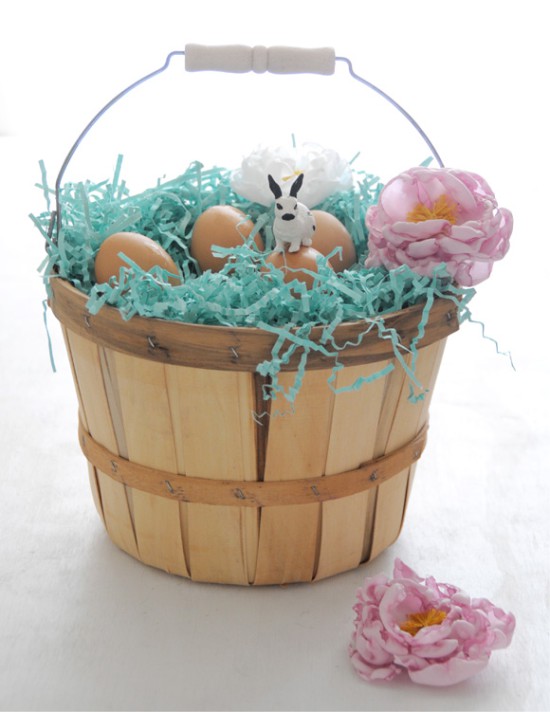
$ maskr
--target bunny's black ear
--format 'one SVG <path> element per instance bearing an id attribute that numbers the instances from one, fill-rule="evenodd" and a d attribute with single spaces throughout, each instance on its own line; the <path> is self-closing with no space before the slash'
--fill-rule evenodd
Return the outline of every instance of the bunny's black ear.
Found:
<path id="1" fill-rule="evenodd" d="M 304 175 L 305 174 L 301 173 L 299 175 L 293 183 L 290 190 L 290 196 L 297 198 L 298 191 L 299 191 L 302 185 L 304 179 Z"/>
<path id="2" fill-rule="evenodd" d="M 282 197 L 282 191 L 280 187 L 270 174 L 269 176 L 268 174 L 268 180 L 270 188 L 276 199 Z"/>

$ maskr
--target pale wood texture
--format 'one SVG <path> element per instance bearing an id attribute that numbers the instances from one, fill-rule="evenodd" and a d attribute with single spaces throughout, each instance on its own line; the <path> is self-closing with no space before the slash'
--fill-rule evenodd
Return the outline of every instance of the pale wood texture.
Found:
<path id="1" fill-rule="evenodd" d="M 268 425 L 260 431 L 253 415 L 259 403 L 254 374 L 245 371 L 216 370 L 169 364 L 108 349 L 68 329 L 64 329 L 84 427 L 101 446 L 129 461 L 173 474 L 173 483 L 186 476 L 213 480 L 284 481 L 332 475 L 352 470 L 411 441 L 427 420 L 430 400 L 444 348 L 443 339 L 418 351 L 416 375 L 430 393 L 416 405 L 409 401 L 409 380 L 398 363 L 390 374 L 358 389 L 335 394 L 327 384 L 331 369 L 307 369 L 293 407 L 280 394 L 272 403 Z M 350 569 L 376 556 L 395 540 L 401 528 L 414 472 L 414 463 L 372 490 L 321 503 L 264 506 L 260 509 L 213 504 L 180 502 L 123 485 L 98 467 L 88 467 L 94 502 L 113 542 L 128 553 L 146 563 L 195 580 L 239 584 L 278 584 L 319 579 Z M 351 386 L 359 378 L 369 377 L 391 362 L 385 360 L 359 365 L 348 365 L 336 375 L 335 389 Z M 286 390 L 294 384 L 295 372 L 281 372 L 279 381 Z M 117 466 L 106 460 L 100 467 Z"/>
<path id="2" fill-rule="evenodd" d="M 386 395 L 375 448 L 375 456 L 379 455 L 401 446 L 413 437 L 427 420 L 429 402 L 443 350 L 443 345 L 439 342 L 418 351 L 416 367 L 416 377 L 425 388 L 431 389 L 424 400 L 414 403 L 409 398 L 409 383 L 403 370 L 397 368 L 388 378 Z M 375 516 L 371 545 L 368 558 L 372 559 L 393 543 L 401 530 L 409 489 L 409 478 L 411 470 L 410 465 L 401 473 L 378 487 Z"/>
<path id="3" fill-rule="evenodd" d="M 81 408 L 81 414 L 85 421 L 88 430 L 95 439 L 111 451 L 118 452 L 118 447 L 112 422 L 102 374 L 99 347 L 92 342 L 73 333 L 68 330 L 67 338 L 76 381 L 77 391 Z"/>
<path id="4" fill-rule="evenodd" d="M 126 488 L 114 480 L 107 474 L 97 469 L 97 477 L 102 500 L 106 529 L 112 541 L 121 549 L 135 558 L 139 559 L 140 555 L 137 545 L 136 536 L 130 504 L 128 500 Z"/>
<path id="5" fill-rule="evenodd" d="M 177 474 L 177 460 L 164 365 L 159 363 L 136 358 L 114 351 L 110 377 L 115 381 L 128 456 L 130 460 L 148 466 L 156 466 L 173 473 Z M 179 504 L 139 490 L 130 489 L 139 556 L 143 562 L 183 576 L 189 575 L 184 555 Z"/>
<path id="6" fill-rule="evenodd" d="M 168 367 L 166 372 L 172 418 L 180 443 L 176 455 L 189 476 L 212 479 L 256 480 L 257 475 L 254 412 L 255 394 L 252 374 L 180 367 Z M 185 534 L 190 574 L 194 580 L 247 584 L 254 580 L 258 532 L 258 513 L 254 510 L 241 510 L 235 507 L 198 504 L 188 504 L 185 526 Z"/>
<path id="7" fill-rule="evenodd" d="M 91 434 L 100 443 L 115 453 L 119 451 L 110 411 L 101 365 L 100 346 L 66 329 L 65 336 L 69 357 L 71 361 L 80 408 L 80 416 Z M 125 486 L 113 480 L 107 475 L 98 470 L 97 475 L 98 492 L 100 496 L 105 525 L 113 542 L 132 556 L 139 558 L 132 516 Z"/>
<path id="8" fill-rule="evenodd" d="M 419 423 L 420 427 L 429 421 L 429 410 L 443 357 L 446 345 L 446 340 L 445 338 L 432 345 L 432 356 L 433 358 L 431 366 L 426 369 L 426 380 L 424 384 L 427 390 L 426 396 L 420 404 L 421 408 Z M 406 510 L 414 479 L 417 463 L 413 463 L 410 469 L 407 492 L 406 496 L 405 509 Z"/>
<path id="9" fill-rule="evenodd" d="M 338 393 L 334 396 L 334 403 L 325 470 L 327 476 L 358 467 L 372 459 L 385 386 L 385 378 L 381 377 L 357 390 Z M 370 521 L 376 492 L 371 490 L 362 493 L 323 503 L 319 559 L 315 579 L 321 579 L 356 567 L 361 563 L 363 556 L 365 532 Z M 368 378 L 387 366 L 388 361 L 374 364 L 347 367 L 338 373 L 335 385 L 336 390 L 351 386 L 360 378 Z"/>
<path id="10" fill-rule="evenodd" d="M 116 371 L 116 352 L 106 348 L 100 348 L 99 353 L 104 386 L 113 428 L 118 449 L 118 454 L 127 459 L 128 459 L 128 449 L 122 415 L 122 408 L 120 400 L 119 386 Z"/>
<path id="11" fill-rule="evenodd" d="M 281 395 L 277 396 L 272 405 L 272 416 L 269 424 L 264 481 L 292 479 L 323 475 L 327 454 L 334 397 L 327 384 L 330 371 L 306 371 L 300 392 L 294 402 L 295 413 L 288 414 L 289 405 Z M 261 514 L 258 560 L 255 583 L 260 584 L 312 581 L 317 560 L 321 519 L 321 504 L 298 505 L 265 507 Z M 286 389 L 293 385 L 294 373 L 279 375 L 280 384 Z"/>
<path id="12" fill-rule="evenodd" d="M 95 506 L 98 513 L 104 524 L 105 524 L 103 509 L 103 505 L 101 500 L 101 496 L 96 469 L 89 461 L 88 464 L 88 470 L 90 486 Z"/>

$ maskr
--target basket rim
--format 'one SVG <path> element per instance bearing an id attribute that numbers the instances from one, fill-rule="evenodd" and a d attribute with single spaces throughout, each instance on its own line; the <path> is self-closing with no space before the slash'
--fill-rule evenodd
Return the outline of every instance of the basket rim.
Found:
<path id="1" fill-rule="evenodd" d="M 187 323 L 137 315 L 125 321 L 117 308 L 106 304 L 93 316 L 87 309 L 87 295 L 64 278 L 53 275 L 49 281 L 50 290 L 49 305 L 57 319 L 67 328 L 100 345 L 135 356 L 171 364 L 218 370 L 255 371 L 259 363 L 272 359 L 272 351 L 278 336 L 259 327 L 228 326 Z M 338 355 L 338 362 L 347 365 L 370 363 L 394 358 L 395 354 L 390 339 L 379 338 L 377 328 L 364 335 L 366 320 L 339 323 L 334 332 L 335 340 L 343 345 Z M 418 349 L 425 347 L 459 330 L 458 306 L 449 299 L 436 298 L 431 308 L 423 337 L 417 344 Z M 374 323 L 383 319 L 385 327 L 396 330 L 404 347 L 409 347 L 418 334 L 418 325 L 424 304 L 416 305 L 370 319 Z M 334 358 L 321 350 L 312 350 L 308 355 L 308 368 L 319 369 L 334 367 Z M 304 349 L 298 348 L 288 362 L 281 365 L 281 370 L 295 371 Z M 318 343 L 323 332 L 323 325 L 312 327 L 311 338 Z"/>

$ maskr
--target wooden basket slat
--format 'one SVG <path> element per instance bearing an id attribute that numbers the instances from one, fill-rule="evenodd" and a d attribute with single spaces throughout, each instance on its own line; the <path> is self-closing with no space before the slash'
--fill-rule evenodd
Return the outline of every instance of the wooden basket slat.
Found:
<path id="1" fill-rule="evenodd" d="M 92 437 L 111 451 L 118 453 L 118 446 L 110 412 L 109 404 L 105 389 L 98 346 L 94 343 L 68 330 L 67 335 L 76 382 L 76 386 L 83 418 Z"/>
<path id="2" fill-rule="evenodd" d="M 384 391 L 384 378 L 380 378 L 357 390 L 338 393 L 334 396 L 334 403 L 325 470 L 326 476 L 356 468 L 373 458 L 374 444 Z M 338 500 L 322 502 L 319 560 L 315 578 L 320 579 L 357 567 L 361 562 L 363 555 L 365 532 L 369 515 L 372 509 L 370 502 L 376 494 L 372 491 L 367 491 Z M 352 386 L 359 378 L 372 376 L 390 362 L 367 364 L 359 366 L 348 366 L 338 373 L 335 384 L 336 389 Z"/>
<path id="3" fill-rule="evenodd" d="M 190 572 L 193 580 L 198 581 L 247 585 L 251 582 L 254 572 L 249 570 L 251 552 L 247 552 L 244 548 L 252 546 L 246 535 L 250 533 L 250 539 L 254 539 L 254 526 L 257 526 L 257 511 L 251 510 L 245 511 L 241 509 L 227 506 L 202 504 L 193 504 L 188 506 L 188 529 Z M 255 546 L 253 551 L 255 560 Z"/>
<path id="4" fill-rule="evenodd" d="M 61 327 L 72 376 L 79 407 L 79 418 L 88 432 L 90 432 L 90 427 L 87 420 L 79 384 L 78 377 L 75 366 L 75 358 L 72 352 L 69 330 L 62 323 Z"/>
<path id="5" fill-rule="evenodd" d="M 104 387 L 117 447 L 117 453 L 123 457 L 129 458 L 122 412 L 122 406 L 120 400 L 119 385 L 116 373 L 116 360 L 117 352 L 104 347 L 100 347 L 98 352 L 100 360 L 100 364 Z"/>
<path id="6" fill-rule="evenodd" d="M 166 364 L 164 371 L 169 408 L 173 434 L 173 442 L 176 466 L 176 472 L 183 476 L 187 471 L 185 456 L 185 444 L 184 442 L 187 423 L 185 403 L 189 399 L 185 382 L 180 383 L 180 377 L 181 367 L 174 367 Z"/>
<path id="7" fill-rule="evenodd" d="M 429 418 L 429 411 L 437 379 L 444 354 L 446 343 L 446 339 L 442 339 L 432 346 L 433 359 L 431 362 L 431 367 L 423 376 L 427 379 L 424 383 L 427 390 L 425 397 L 420 404 L 421 410 L 419 423 L 421 425 L 428 422 Z M 415 476 L 417 462 L 413 464 L 409 473 L 407 495 L 405 505 L 405 511 L 407 506 Z"/>
<path id="8" fill-rule="evenodd" d="M 323 474 L 327 455 L 334 398 L 334 394 L 327 385 L 331 370 L 305 371 L 301 387 L 293 404 L 289 403 L 282 394 L 277 394 L 272 403 L 267 442 L 264 481 L 276 481 L 319 476 Z M 291 388 L 294 384 L 296 374 L 291 371 L 279 374 L 279 383 L 285 390 Z"/>
<path id="9" fill-rule="evenodd" d="M 358 389 L 335 394 L 333 412 L 325 470 L 327 476 L 359 467 L 360 465 L 373 459 L 376 435 L 385 388 L 385 377 L 380 377 L 369 384 Z M 346 367 L 338 373 L 335 385 L 336 389 L 349 388 L 360 378 L 370 377 L 388 366 L 389 360 L 370 364 Z M 359 422 L 362 427 L 356 427 Z"/>
<path id="10" fill-rule="evenodd" d="M 169 472 L 177 473 L 177 463 L 170 409 L 163 364 L 134 358 L 119 352 L 113 352 L 110 374 L 114 389 L 118 395 L 116 402 L 119 407 L 128 457 L 132 461 L 148 466 L 157 466 Z M 145 563 L 185 576 L 189 576 L 181 535 L 180 509 L 177 503 L 133 488 L 132 497 L 134 523 L 140 559 Z"/>
<path id="11" fill-rule="evenodd" d="M 375 490 L 369 493 L 369 497 L 367 503 L 367 510 L 365 520 L 364 537 L 362 554 L 361 559 L 361 563 L 365 563 L 369 561 L 371 557 L 372 542 L 376 510 L 377 503 L 378 487 Z"/>
<path id="12" fill-rule="evenodd" d="M 93 342 L 67 329 L 66 340 L 80 406 L 80 416 L 95 439 L 113 452 L 118 452 L 118 446 L 112 421 L 108 398 L 106 393 L 99 347 Z M 112 480 L 109 476 L 97 470 L 98 493 L 101 501 L 105 525 L 112 540 L 122 549 L 134 557 L 139 558 L 132 516 L 126 487 Z"/>
<path id="13" fill-rule="evenodd" d="M 185 465 L 185 474 L 210 479 L 256 480 L 257 468 L 255 424 L 252 415 L 255 408 L 255 391 L 253 375 L 243 372 L 213 371 L 206 369 L 171 366 L 166 368 L 166 374 L 172 417 L 179 441 L 180 463 Z M 200 504 L 188 504 L 186 508 L 186 547 L 189 552 L 188 566 L 193 579 L 223 581 L 228 575 L 233 583 L 248 584 L 254 577 L 258 532 L 258 518 L 255 512 L 244 513 L 235 508 Z"/>
<path id="14" fill-rule="evenodd" d="M 129 460 L 148 466 L 158 466 L 170 472 L 177 473 L 177 465 L 169 402 L 163 365 L 142 359 L 137 359 L 119 352 L 114 352 L 115 373 L 116 383 Z"/>
<path id="15" fill-rule="evenodd" d="M 221 372 L 208 369 L 181 367 L 167 367 L 166 374 L 172 417 L 179 430 L 178 436 L 181 440 L 185 470 L 182 474 L 214 479 L 235 479 L 256 480 L 255 424 L 251 416 L 255 408 L 255 389 L 252 375 L 244 372 Z"/>
<path id="16" fill-rule="evenodd" d="M 184 554 L 179 507 L 177 503 L 158 496 L 142 492 L 134 489 L 132 493 L 134 509 L 134 519 L 140 559 L 145 563 L 182 576 L 189 577 L 189 573 Z"/>
<path id="17" fill-rule="evenodd" d="M 323 502 L 321 520 L 319 562 L 313 579 L 318 580 L 358 567 L 362 560 L 365 527 L 369 509 L 369 499 L 374 495 L 368 491 L 359 494 L 328 502 Z"/>
<path id="18" fill-rule="evenodd" d="M 313 581 L 316 565 L 320 520 L 320 504 L 293 505 L 266 507 L 261 512 L 260 534 L 256 575 L 254 582 L 257 585 L 281 584 Z"/>
<path id="19" fill-rule="evenodd" d="M 385 410 L 386 417 L 381 420 L 379 447 L 384 447 L 385 452 L 401 446 L 410 440 L 426 422 L 429 413 L 423 401 L 411 403 L 409 384 L 402 371 L 398 376 L 395 370 L 389 380 L 388 400 L 392 401 L 391 408 L 388 404 Z M 409 478 L 413 466 L 409 466 L 396 476 L 378 486 L 374 525 L 369 559 L 374 558 L 394 542 L 398 536 L 401 529 L 409 490 Z M 418 351 L 415 373 L 418 380 L 425 388 L 433 389 L 441 356 L 441 345 L 436 343 Z"/>
<path id="20" fill-rule="evenodd" d="M 136 559 L 140 559 L 133 520 L 126 487 L 112 478 L 101 470 L 97 470 L 97 479 L 101 496 L 106 529 L 113 542 L 121 549 Z"/>
<path id="21" fill-rule="evenodd" d="M 378 488 L 371 545 L 369 555 L 369 560 L 374 559 L 395 541 L 400 531 L 403 519 L 405 503 L 407 492 L 409 467 Z"/>
<path id="22" fill-rule="evenodd" d="M 241 533 L 243 553 L 243 557 L 246 567 L 246 582 L 251 585 L 255 582 L 258 556 L 259 542 L 260 520 L 261 512 L 257 509 L 251 509 L 243 508 L 241 511 Z"/>
<path id="23" fill-rule="evenodd" d="M 384 390 L 374 442 L 373 453 L 373 457 L 379 457 L 390 450 L 390 438 L 396 422 L 399 408 L 399 404 L 408 385 L 407 377 L 404 371 L 393 360 L 394 370 L 386 377 L 384 385 Z"/>
<path id="24" fill-rule="evenodd" d="M 320 476 L 324 473 L 329 439 L 334 397 L 327 384 L 331 371 L 305 371 L 301 389 L 297 395 L 292 409 L 283 396 L 279 393 L 272 403 L 267 442 L 264 477 L 264 481 L 278 481 Z M 261 514 L 258 559 L 255 584 L 282 583 L 312 580 L 317 566 L 321 504 L 277 506 L 264 508 Z M 286 390 L 294 384 L 295 373 L 282 373 L 279 377 L 280 385 Z"/>
<path id="25" fill-rule="evenodd" d="M 379 458 L 389 451 L 389 438 L 395 420 L 399 402 L 406 379 L 405 373 L 394 358 L 391 362 L 394 368 L 383 380 L 383 390 L 377 412 L 378 417 L 373 438 L 372 451 L 372 458 Z M 379 497 L 380 487 L 377 487 L 370 495 L 367 508 L 367 515 L 365 525 L 362 558 L 363 563 L 373 558 L 372 554 L 374 535 L 375 522 L 379 516 Z"/>
<path id="26" fill-rule="evenodd" d="M 97 472 L 95 467 L 89 462 L 87 462 L 90 486 L 92 493 L 92 495 L 96 509 L 100 517 L 105 525 L 105 520 L 103 510 L 103 505 L 101 499 L 101 494 L 99 488 Z"/>

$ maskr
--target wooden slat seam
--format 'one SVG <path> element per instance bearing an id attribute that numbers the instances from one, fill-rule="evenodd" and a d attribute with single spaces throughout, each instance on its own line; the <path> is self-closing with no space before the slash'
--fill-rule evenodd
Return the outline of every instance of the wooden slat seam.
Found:
<path id="1" fill-rule="evenodd" d="M 163 365 L 163 374 L 168 403 L 168 407 L 170 427 L 174 446 L 174 454 L 176 466 L 176 471 L 179 475 L 185 473 L 179 473 L 178 448 L 176 446 L 176 438 L 179 438 L 179 433 L 176 432 L 175 423 L 173 413 L 172 390 L 168 381 L 167 365 Z M 184 518 L 184 512 L 183 507 L 187 508 L 188 505 L 180 502 L 178 508 L 178 518 L 182 549 L 182 555 L 185 567 L 191 579 L 191 568 L 190 563 L 189 548 L 187 539 L 188 535 L 185 530 L 186 528 L 186 521 Z"/>
<path id="2" fill-rule="evenodd" d="M 63 325 L 63 331 L 71 369 L 77 398 L 81 412 L 82 412 L 83 420 L 87 430 L 90 431 L 88 419 L 84 405 L 84 402 L 77 374 L 73 351 L 71 344 L 70 337 L 71 331 Z"/>
<path id="3" fill-rule="evenodd" d="M 92 465 L 91 468 L 92 475 L 94 478 L 98 500 L 101 512 L 102 520 L 105 525 L 105 516 L 103 502 L 103 498 L 101 490 L 99 483 L 99 479 L 96 467 Z"/>
<path id="4" fill-rule="evenodd" d="M 98 352 L 101 374 L 110 416 L 118 453 L 123 457 L 128 457 L 128 450 L 124 430 L 122 409 L 119 398 L 119 392 L 115 365 L 109 356 L 105 347 L 99 347 Z"/>

